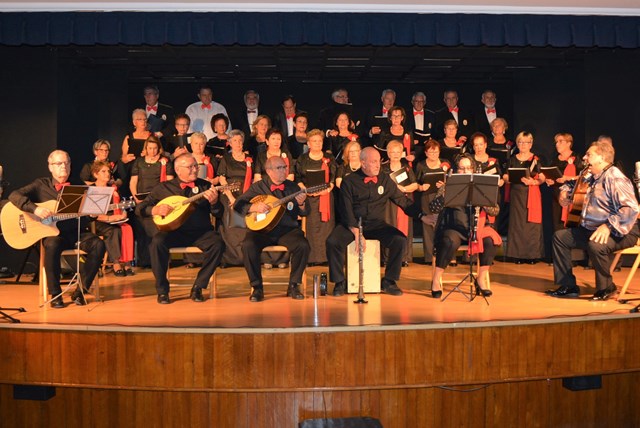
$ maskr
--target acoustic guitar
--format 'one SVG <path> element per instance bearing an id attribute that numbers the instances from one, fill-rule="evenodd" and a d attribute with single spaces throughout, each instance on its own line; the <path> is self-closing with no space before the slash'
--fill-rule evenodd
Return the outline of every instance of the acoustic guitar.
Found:
<path id="1" fill-rule="evenodd" d="M 580 226 L 581 217 L 585 202 L 587 192 L 589 188 L 589 181 L 585 179 L 589 173 L 589 166 L 586 166 L 581 172 L 576 181 L 575 185 L 568 196 L 571 201 L 564 225 L 566 228 Z"/>
<path id="2" fill-rule="evenodd" d="M 189 198 L 179 195 L 175 195 L 167 197 L 159 201 L 157 205 L 170 205 L 173 209 L 167 216 L 153 215 L 153 221 L 159 230 L 167 232 L 177 230 L 188 219 L 195 209 L 195 205 L 193 203 L 202 198 L 205 192 L 204 191 Z M 216 186 L 212 187 L 219 191 L 235 191 L 240 189 L 240 183 L 231 183 L 233 184 Z"/>
<path id="3" fill-rule="evenodd" d="M 297 196 L 303 193 L 315 193 L 327 189 L 330 184 L 322 184 L 310 187 L 296 192 L 283 198 L 279 199 L 272 195 L 258 195 L 251 199 L 251 203 L 263 202 L 271 208 L 266 213 L 259 213 L 251 212 L 247 214 L 245 219 L 247 228 L 254 231 L 270 231 L 278 224 L 284 213 L 285 208 L 284 205 L 293 200 Z"/>
<path id="4" fill-rule="evenodd" d="M 43 238 L 59 235 L 59 230 L 55 224 L 59 221 L 67 220 L 85 216 L 78 214 L 55 214 L 45 219 L 42 219 L 34 214 L 23 211 L 18 208 L 12 203 L 8 202 L 4 207 L 0 215 L 0 224 L 2 228 L 3 235 L 8 245 L 15 249 L 24 249 L 34 244 Z M 135 207 L 136 204 L 134 200 L 126 200 L 120 203 L 109 205 L 107 211 L 112 211 L 118 209 L 129 209 Z M 53 200 L 35 204 L 39 207 L 46 208 L 53 212 L 56 208 L 56 201 Z"/>

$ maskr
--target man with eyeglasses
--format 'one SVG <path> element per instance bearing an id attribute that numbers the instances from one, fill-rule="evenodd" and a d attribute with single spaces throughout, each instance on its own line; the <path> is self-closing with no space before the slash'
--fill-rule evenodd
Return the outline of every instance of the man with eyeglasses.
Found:
<path id="1" fill-rule="evenodd" d="M 161 304 L 171 304 L 167 274 L 170 247 L 196 246 L 204 252 L 202 264 L 190 293 L 190 299 L 196 302 L 203 302 L 202 289 L 206 289 L 210 279 L 221 260 L 225 245 L 218 232 L 214 231 L 209 215 L 219 216 L 222 210 L 217 191 L 208 180 L 197 178 L 198 164 L 192 154 L 186 153 L 177 157 L 174 162 L 176 177 L 171 180 L 159 183 L 136 209 L 138 215 L 144 217 L 161 216 L 165 217 L 174 210 L 171 205 L 159 203 L 167 197 L 177 195 L 189 198 L 203 193 L 203 197 L 192 202 L 193 211 L 179 228 L 172 231 L 159 231 L 153 236 L 149 249 L 153 274 L 156 280 L 157 302 Z"/>
<path id="2" fill-rule="evenodd" d="M 475 120 L 476 131 L 481 132 L 486 135 L 491 135 L 491 122 L 499 117 L 505 118 L 507 117 L 501 107 L 501 114 L 498 116 L 496 107 L 497 97 L 496 93 L 492 89 L 487 89 L 482 92 L 481 99 L 482 107 L 476 109 L 474 121 Z"/>
<path id="3" fill-rule="evenodd" d="M 48 166 L 51 176 L 36 179 L 30 184 L 16 190 L 9 195 L 9 200 L 18 208 L 23 211 L 34 214 L 41 219 L 46 219 L 56 214 L 46 207 L 36 205 L 43 202 L 55 201 L 64 187 L 70 184 L 68 180 L 71 169 L 71 161 L 67 152 L 60 150 L 54 150 L 48 157 Z M 77 219 L 57 221 L 56 227 L 61 231 L 58 236 L 43 238 L 44 258 L 44 264 L 47 280 L 48 292 L 52 297 L 50 307 L 58 309 L 64 307 L 60 282 L 61 269 L 60 260 L 63 250 L 75 248 L 77 239 Z M 81 231 L 79 248 L 86 252 L 85 261 L 81 266 L 81 277 L 85 290 L 89 290 L 101 264 L 105 251 L 104 242 L 98 237 L 88 231 L 88 219 L 84 216 L 81 221 Z M 72 301 L 77 305 L 86 305 L 86 301 L 83 293 L 79 285 L 72 294 Z"/>
<path id="4" fill-rule="evenodd" d="M 297 300 L 305 299 L 299 288 L 310 253 L 310 246 L 298 223 L 298 216 L 305 216 L 310 212 L 306 202 L 306 193 L 301 193 L 280 207 L 284 212 L 277 225 L 268 231 L 264 229 L 258 231 L 248 230 L 242 245 L 244 266 L 248 274 L 252 291 L 250 298 L 250 302 L 262 302 L 264 298 L 260 259 L 263 248 L 273 245 L 281 245 L 286 247 L 291 255 L 291 269 L 287 297 Z M 271 195 L 279 200 L 300 191 L 297 184 L 287 179 L 287 166 L 283 158 L 275 156 L 267 159 L 265 166 L 267 176 L 253 185 L 235 201 L 234 208 L 237 212 L 245 216 L 250 213 L 255 213 L 263 215 L 273 209 L 263 202 L 251 202 L 254 197 L 261 195 Z"/>

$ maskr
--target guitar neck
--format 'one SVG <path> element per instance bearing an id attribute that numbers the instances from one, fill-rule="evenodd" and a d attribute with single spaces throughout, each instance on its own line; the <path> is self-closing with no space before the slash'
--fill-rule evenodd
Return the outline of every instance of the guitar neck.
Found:
<path id="1" fill-rule="evenodd" d="M 286 196 L 272 203 L 272 206 L 275 207 L 285 204 L 292 200 L 297 196 L 302 193 L 306 193 L 306 189 L 302 189 L 292 194 Z"/>
<path id="2" fill-rule="evenodd" d="M 196 201 L 201 198 L 204 197 L 205 192 L 201 192 L 201 193 L 195 195 L 182 201 L 182 205 L 186 205 Z M 212 186 L 211 188 L 215 189 L 217 191 L 224 191 L 228 189 L 231 189 L 235 186 L 229 185 L 222 185 L 218 186 Z"/>

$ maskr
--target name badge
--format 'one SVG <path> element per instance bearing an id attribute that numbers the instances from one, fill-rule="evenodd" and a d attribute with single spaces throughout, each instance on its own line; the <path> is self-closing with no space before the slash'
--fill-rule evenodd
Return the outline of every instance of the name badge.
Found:
<path id="1" fill-rule="evenodd" d="M 384 187 L 381 185 L 380 185 L 377 190 L 378 190 L 378 194 L 381 195 L 384 193 Z"/>
<path id="2" fill-rule="evenodd" d="M 287 206 L 287 210 L 291 211 L 292 209 L 293 211 L 294 206 L 293 202 L 289 201 L 291 202 L 288 202 Z"/>

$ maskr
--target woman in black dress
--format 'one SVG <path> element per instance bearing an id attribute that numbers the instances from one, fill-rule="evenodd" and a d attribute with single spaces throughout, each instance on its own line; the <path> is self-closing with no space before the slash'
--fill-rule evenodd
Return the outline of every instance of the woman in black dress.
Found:
<path id="1" fill-rule="evenodd" d="M 498 117 L 491 122 L 492 137 L 487 150 L 490 156 L 496 158 L 503 173 L 508 167 L 509 160 L 516 150 L 516 144 L 505 136 L 508 129 L 508 122 L 503 118 Z M 500 212 L 496 221 L 497 228 L 501 236 L 506 236 L 508 232 L 509 204 L 510 200 L 510 183 L 505 183 L 500 190 Z"/>
<path id="2" fill-rule="evenodd" d="M 307 139 L 307 131 L 309 118 L 306 112 L 298 112 L 294 118 L 294 133 L 287 140 L 287 148 L 291 154 L 292 158 L 295 160 L 302 154 L 308 152 Z"/>
<path id="3" fill-rule="evenodd" d="M 294 169 L 292 163 L 293 163 L 291 155 L 286 148 L 282 147 L 282 142 L 283 136 L 281 130 L 274 128 L 268 131 L 266 135 L 266 150 L 258 154 L 255 164 L 254 175 L 254 182 L 261 180 L 266 173 L 265 165 L 268 158 L 275 156 L 281 157 L 284 159 L 288 169 L 287 172 L 287 179 L 293 181 L 294 179 Z"/>
<path id="4" fill-rule="evenodd" d="M 211 119 L 211 127 L 215 134 L 215 136 L 206 142 L 204 153 L 212 159 L 214 168 L 218 166 L 220 159 L 223 157 L 224 153 L 228 151 L 228 136 L 226 132 L 229 126 L 229 120 L 226 115 L 220 113 L 215 115 Z"/>
<path id="5" fill-rule="evenodd" d="M 314 183 L 310 182 L 311 176 L 317 177 L 322 176 L 322 181 L 330 186 L 326 190 L 309 194 L 307 200 L 311 212 L 306 218 L 306 236 L 311 247 L 311 251 L 308 262 L 314 264 L 327 263 L 326 248 L 326 241 L 329 235 L 334 230 L 335 220 L 332 191 L 334 185 L 336 169 L 335 162 L 332 156 L 323 152 L 323 141 L 324 133 L 317 128 L 308 133 L 308 140 L 309 152 L 300 156 L 296 162 L 295 169 L 295 178 L 300 188 L 304 189 Z"/>
<path id="6" fill-rule="evenodd" d="M 92 169 L 94 162 L 106 162 L 111 167 L 111 179 L 116 186 L 122 186 L 123 182 L 119 177 L 118 165 L 114 162 L 109 160 L 110 146 L 110 141 L 103 139 L 98 139 L 93 145 L 93 152 L 95 156 L 94 161 L 85 164 L 80 172 L 80 178 L 85 184 L 90 185 L 95 182 L 95 178 L 92 173 Z"/>
<path id="7" fill-rule="evenodd" d="M 332 129 L 327 132 L 327 137 L 324 143 L 324 150 L 331 153 L 335 159 L 341 159 L 343 151 L 347 143 L 351 141 L 358 140 L 358 136 L 354 130 L 354 125 L 348 113 L 342 112 L 335 117 L 333 129 Z"/>
<path id="8" fill-rule="evenodd" d="M 146 140 L 149 136 L 153 135 L 148 129 L 148 124 L 145 110 L 141 109 L 135 109 L 132 114 L 133 130 L 126 135 L 123 141 L 121 151 L 121 158 L 119 164 L 119 175 L 123 182 L 123 190 L 128 191 L 129 187 L 129 182 L 131 175 L 131 171 L 133 163 L 137 158 L 143 155 L 143 147 Z"/>
<path id="9" fill-rule="evenodd" d="M 265 115 L 259 115 L 257 117 L 252 125 L 252 131 L 249 139 L 245 141 L 244 149 L 254 161 L 257 157 L 257 154 L 266 150 L 266 133 L 271 127 L 271 121 L 269 117 Z"/>
<path id="10" fill-rule="evenodd" d="M 449 162 L 452 166 L 457 155 L 467 152 L 466 144 L 467 138 L 466 136 L 456 137 L 458 132 L 458 124 L 454 119 L 450 119 L 445 121 L 443 126 L 444 128 L 445 137 L 439 141 L 441 150 L 441 157 Z"/>
<path id="11" fill-rule="evenodd" d="M 471 145 L 473 149 L 473 157 L 476 167 L 475 173 L 478 173 L 492 175 L 500 175 L 499 186 L 503 186 L 504 182 L 502 178 L 502 169 L 497 158 L 492 157 L 487 153 L 488 143 L 487 138 L 482 132 L 476 132 L 470 137 Z"/>
<path id="12" fill-rule="evenodd" d="M 381 155 L 381 163 L 386 161 L 390 158 L 386 152 L 388 143 L 393 140 L 396 140 L 401 142 L 403 146 L 404 158 L 409 162 L 410 166 L 415 159 L 413 151 L 413 140 L 410 132 L 407 132 L 404 123 L 406 116 L 404 108 L 397 106 L 393 106 L 388 111 L 387 118 L 389 122 L 390 126 L 388 130 L 382 130 L 379 137 L 378 142 L 379 146 L 377 148 Z"/>
<path id="13" fill-rule="evenodd" d="M 242 243 L 246 233 L 246 225 L 243 217 L 232 209 L 237 197 L 249 188 L 252 183 L 253 175 L 253 159 L 243 151 L 244 141 L 244 132 L 236 129 L 229 132 L 229 140 L 231 151 L 223 156 L 218 167 L 218 172 L 221 186 L 233 183 L 240 183 L 239 189 L 232 192 L 227 190 L 222 193 L 221 198 L 224 208 L 223 218 L 219 229 L 226 246 L 222 261 L 223 265 L 243 265 Z"/>
<path id="14" fill-rule="evenodd" d="M 438 215 L 431 212 L 429 206 L 431 202 L 436 196 L 437 190 L 444 185 L 444 180 L 439 180 L 433 185 L 427 183 L 427 177 L 431 174 L 436 174 L 447 173 L 452 165 L 446 160 L 440 159 L 440 144 L 435 140 L 429 138 L 425 144 L 426 159 L 418 164 L 416 168 L 416 180 L 418 184 L 419 196 L 422 210 L 426 215 L 427 222 L 422 222 L 423 236 L 423 251 L 425 264 L 429 264 L 432 262 L 435 233 L 435 227 Z"/>
<path id="15" fill-rule="evenodd" d="M 400 191 L 406 194 L 409 198 L 413 198 L 413 194 L 419 187 L 413 170 L 407 160 L 403 158 L 404 148 L 402 142 L 395 140 L 391 140 L 387 145 L 387 153 L 390 161 L 381 167 L 382 172 L 388 174 L 397 185 Z M 400 230 L 407 238 L 407 244 L 404 255 L 402 265 L 406 267 L 413 259 L 413 220 L 406 213 L 395 204 L 388 200 L 386 212 L 386 222 Z"/>
<path id="16" fill-rule="evenodd" d="M 508 235 L 507 244 L 507 257 L 513 259 L 517 264 L 526 263 L 534 264 L 544 256 L 541 197 L 540 186 L 544 181 L 544 175 L 540 173 L 540 160 L 531 150 L 533 142 L 533 135 L 528 132 L 520 132 L 516 138 L 516 144 L 519 152 L 510 158 L 508 168 L 522 168 L 528 170 L 528 177 L 524 177 L 515 182 L 510 182 L 511 192 Z M 502 178 L 509 183 L 508 169 Z"/>

